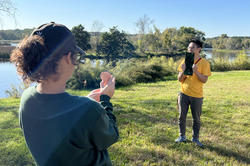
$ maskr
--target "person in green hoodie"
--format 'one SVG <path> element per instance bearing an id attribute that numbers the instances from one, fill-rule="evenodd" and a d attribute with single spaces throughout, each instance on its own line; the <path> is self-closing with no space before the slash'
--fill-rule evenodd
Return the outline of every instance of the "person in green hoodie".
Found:
<path id="1" fill-rule="evenodd" d="M 114 94 L 115 86 L 115 79 L 112 75 L 105 84 L 102 82 L 98 93 L 92 93 L 86 97 L 78 96 L 73 96 L 65 92 L 66 82 L 72 76 L 77 60 L 76 53 L 85 54 L 76 44 L 75 38 L 69 29 L 63 25 L 52 22 L 40 26 L 33 31 L 30 36 L 23 39 L 15 50 L 11 53 L 11 61 L 17 66 L 17 71 L 25 82 L 37 82 L 35 86 L 30 87 L 24 91 L 21 98 L 19 114 L 20 125 L 22 129 L 27 145 L 37 165 L 42 166 L 107 166 L 112 165 L 107 149 L 118 140 L 119 134 L 116 122 L 116 118 L 112 112 L 113 108 L 110 100 Z M 97 97 L 99 101 L 96 101 Z"/>

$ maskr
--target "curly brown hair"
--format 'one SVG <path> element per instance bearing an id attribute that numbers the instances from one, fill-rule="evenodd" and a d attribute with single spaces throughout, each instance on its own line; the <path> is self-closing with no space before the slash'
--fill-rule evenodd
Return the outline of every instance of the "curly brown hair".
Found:
<path id="1" fill-rule="evenodd" d="M 62 57 L 63 55 L 54 54 L 52 55 L 48 55 L 48 50 L 45 45 L 44 42 L 43 38 L 37 35 L 31 35 L 33 36 L 26 37 L 19 43 L 18 47 L 13 50 L 11 54 L 10 61 L 14 63 L 17 68 L 17 71 L 19 75 L 21 75 L 22 79 L 26 82 L 41 82 L 42 80 L 46 80 L 50 75 L 57 74 L 58 62 Z"/>

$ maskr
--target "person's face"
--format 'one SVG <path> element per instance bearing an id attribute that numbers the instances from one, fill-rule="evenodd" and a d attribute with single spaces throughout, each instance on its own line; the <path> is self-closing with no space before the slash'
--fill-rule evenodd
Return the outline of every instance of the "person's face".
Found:
<path id="1" fill-rule="evenodd" d="M 202 49 L 198 47 L 195 43 L 191 42 L 188 47 L 188 52 L 196 54 L 199 54 L 201 50 Z"/>

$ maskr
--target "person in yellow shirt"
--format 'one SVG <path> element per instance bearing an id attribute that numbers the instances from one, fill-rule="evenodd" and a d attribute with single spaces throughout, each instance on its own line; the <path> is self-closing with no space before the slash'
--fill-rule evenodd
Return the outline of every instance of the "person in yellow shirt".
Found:
<path id="1" fill-rule="evenodd" d="M 209 62 L 205 58 L 201 58 L 200 54 L 202 47 L 202 42 L 198 40 L 191 40 L 188 47 L 188 52 L 194 53 L 194 63 L 192 67 L 193 71 L 193 75 L 183 75 L 186 68 L 185 60 L 182 61 L 178 68 L 179 73 L 178 75 L 178 79 L 181 84 L 181 91 L 178 96 L 179 121 L 179 126 L 180 136 L 174 141 L 178 143 L 182 142 L 186 142 L 185 129 L 186 131 L 186 118 L 188 111 L 190 105 L 193 119 L 193 135 L 192 142 L 201 147 L 203 146 L 199 139 L 200 122 L 200 118 L 202 110 L 203 98 L 203 84 L 207 82 L 208 78 L 211 74 Z"/>

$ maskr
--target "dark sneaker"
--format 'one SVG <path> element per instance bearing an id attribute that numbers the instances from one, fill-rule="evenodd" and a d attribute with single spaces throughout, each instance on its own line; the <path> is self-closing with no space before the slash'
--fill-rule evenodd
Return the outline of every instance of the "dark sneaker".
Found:
<path id="1" fill-rule="evenodd" d="M 186 142 L 186 137 L 185 136 L 181 136 L 179 137 L 174 141 L 177 143 Z"/>
<path id="2" fill-rule="evenodd" d="M 203 147 L 203 144 L 198 140 L 200 139 L 194 139 L 193 137 L 192 142 L 195 143 L 197 146 L 202 147 Z"/>

